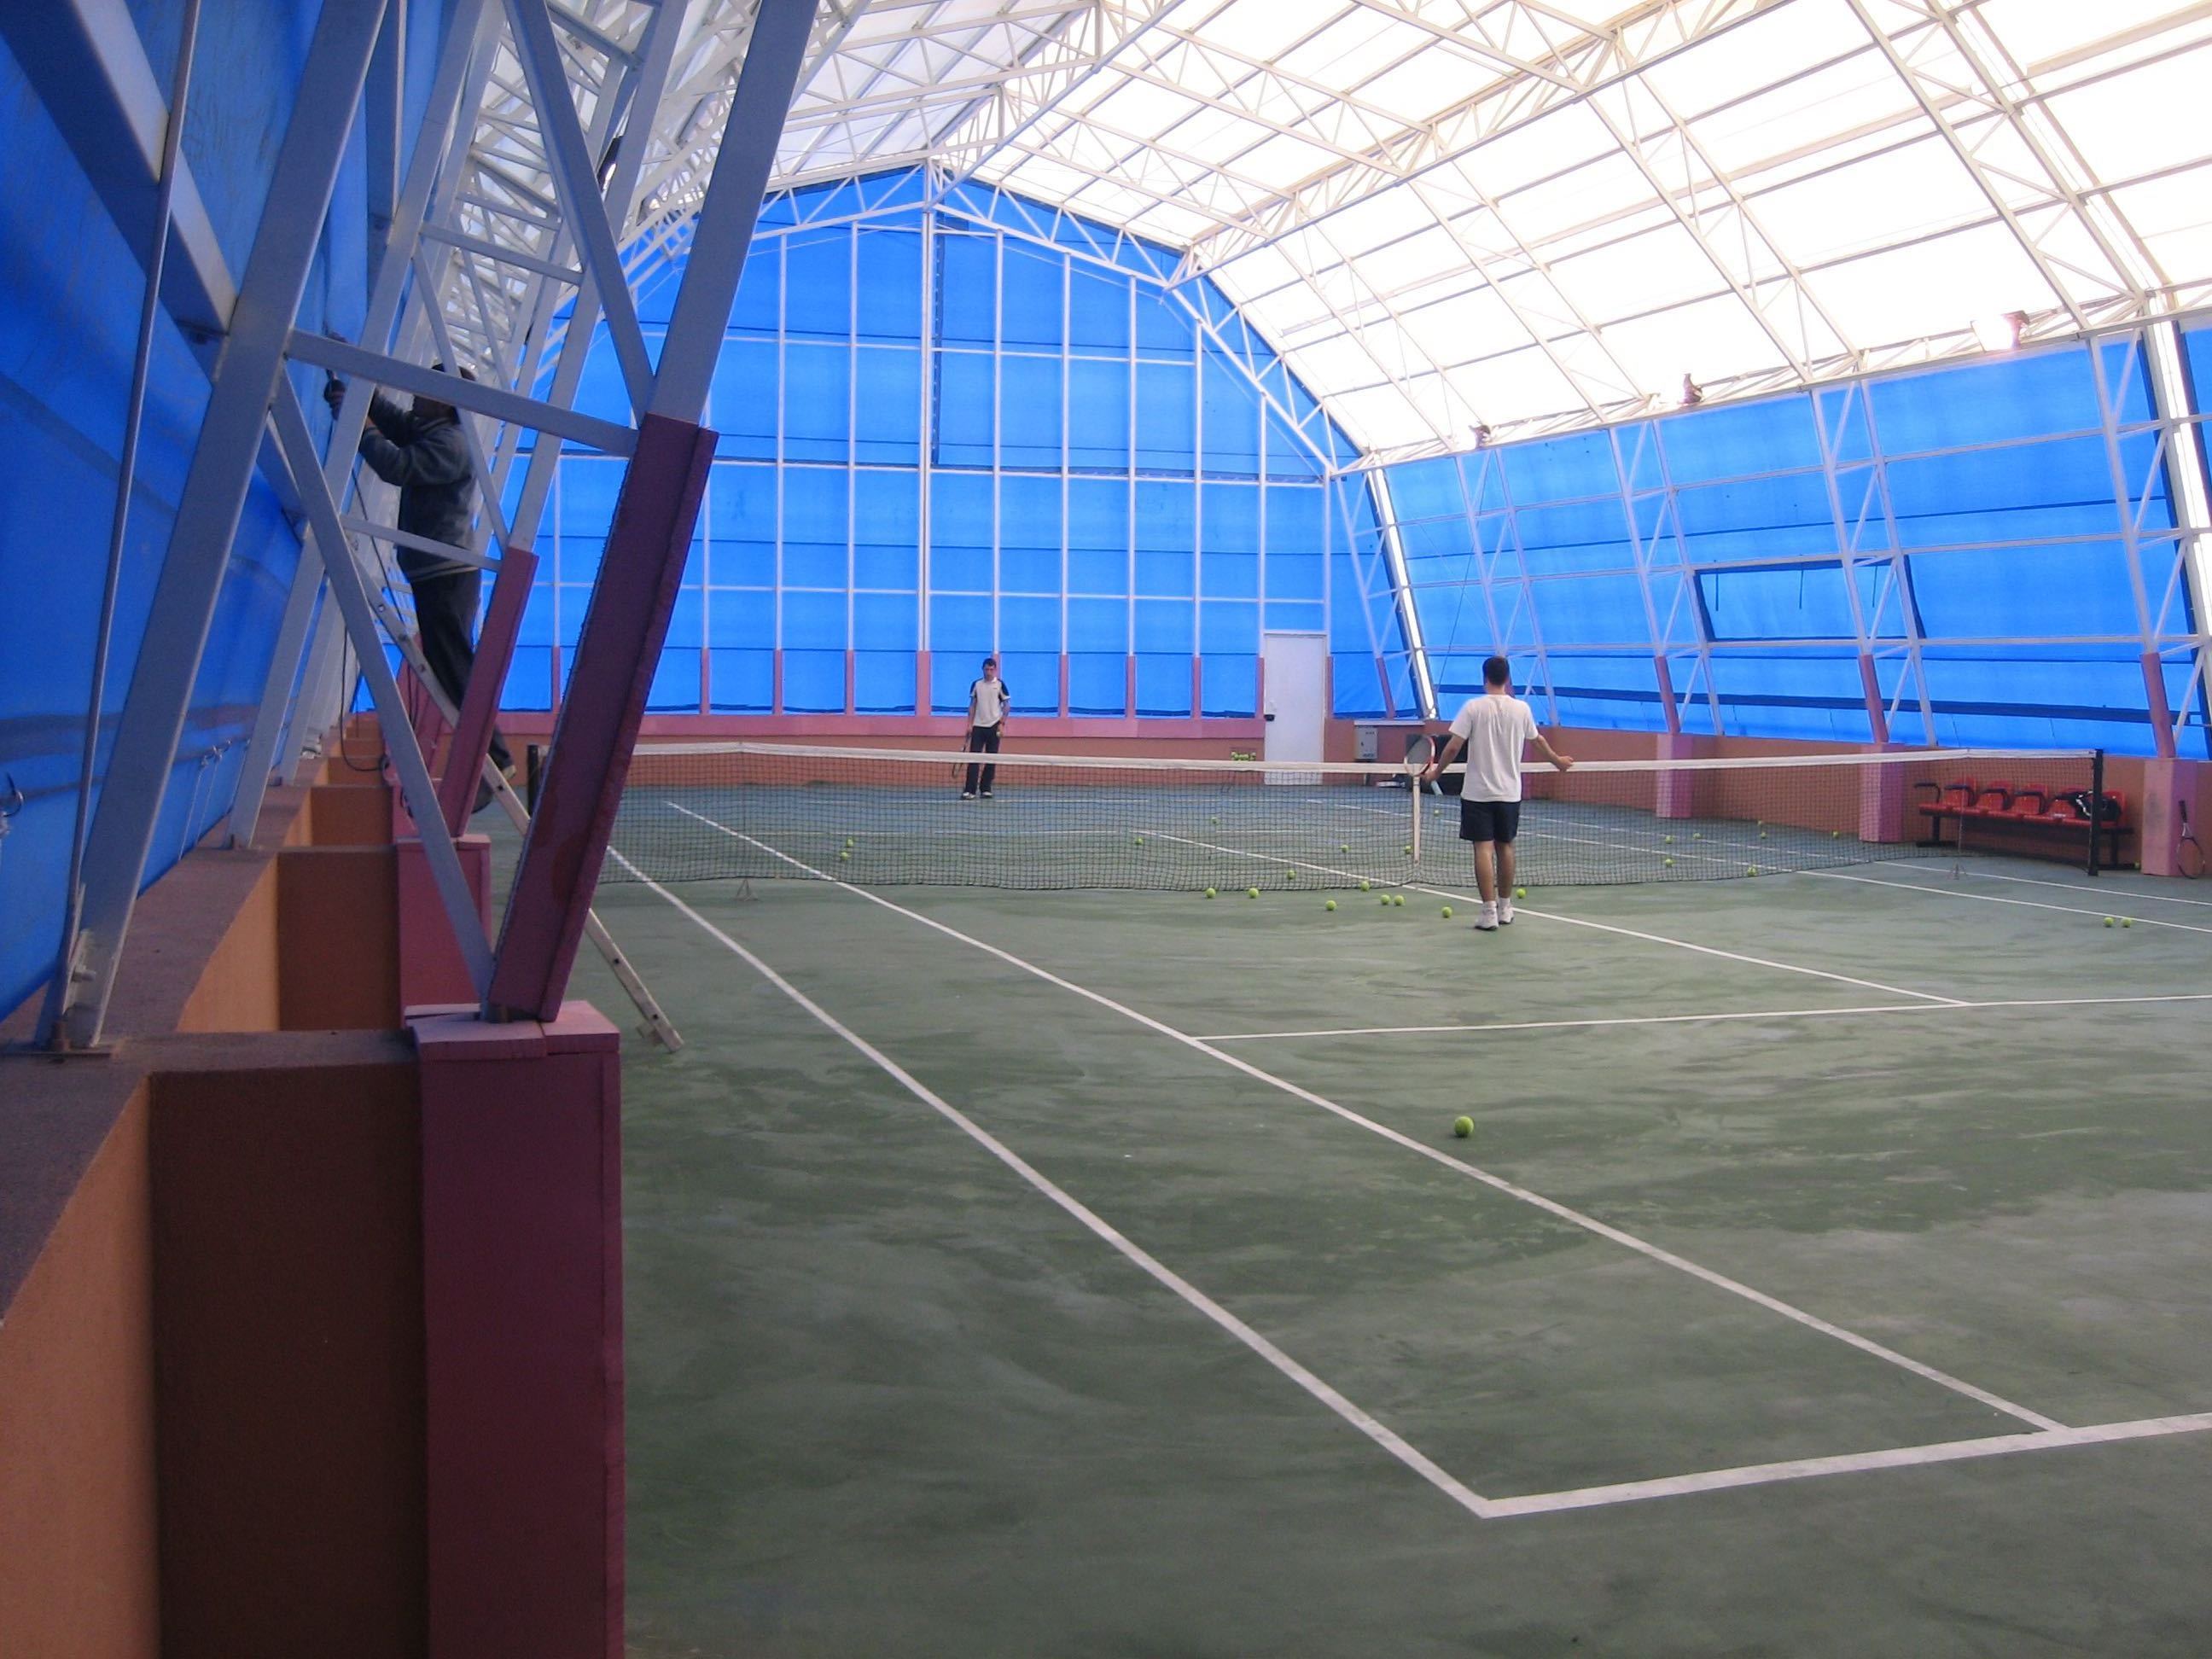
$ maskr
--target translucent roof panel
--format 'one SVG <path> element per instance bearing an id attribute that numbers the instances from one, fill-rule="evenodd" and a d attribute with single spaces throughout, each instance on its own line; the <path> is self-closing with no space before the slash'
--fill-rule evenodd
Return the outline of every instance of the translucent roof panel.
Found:
<path id="1" fill-rule="evenodd" d="M 1993 319 L 2033 342 L 2212 304 L 2212 128 L 2196 116 L 2196 94 L 2212 64 L 2212 12 L 2190 0 L 825 0 L 776 171 L 783 186 L 925 166 L 940 190 L 977 179 L 1172 247 L 1232 299 L 1375 458 L 1463 450 L 1478 428 L 1501 438 L 1638 418 L 1695 397 L 1711 402 L 1978 351 Z M 689 148 L 727 97 L 750 27 L 751 0 L 696 0 L 641 177 L 635 229 L 675 228 L 694 210 L 710 156 Z M 645 9 L 605 0 L 592 12 L 616 36 Z"/>

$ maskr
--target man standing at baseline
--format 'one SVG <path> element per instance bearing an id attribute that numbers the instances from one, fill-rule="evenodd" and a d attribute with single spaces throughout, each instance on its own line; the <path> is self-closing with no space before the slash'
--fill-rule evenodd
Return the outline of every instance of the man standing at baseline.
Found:
<path id="1" fill-rule="evenodd" d="M 981 677 L 971 684 L 969 712 L 969 731 L 966 748 L 969 753 L 998 754 L 1011 698 L 1010 690 L 1000 677 L 996 657 L 986 657 L 981 665 Z M 979 784 L 981 799 L 992 799 L 995 765 L 970 763 L 965 770 L 963 799 L 976 799 Z"/>
<path id="2" fill-rule="evenodd" d="M 1561 772 L 1572 769 L 1572 757 L 1555 752 L 1539 732 L 1530 705 L 1511 695 L 1510 663 L 1504 656 L 1492 655 L 1484 664 L 1484 695 L 1466 701 L 1452 723 L 1448 741 L 1421 776 L 1425 782 L 1438 775 L 1465 748 L 1468 762 L 1461 801 L 1461 838 L 1473 842 L 1480 905 L 1475 929 L 1488 932 L 1514 921 L 1515 846 L 1522 799 L 1521 761 L 1524 743 L 1533 743 L 1540 755 Z"/>

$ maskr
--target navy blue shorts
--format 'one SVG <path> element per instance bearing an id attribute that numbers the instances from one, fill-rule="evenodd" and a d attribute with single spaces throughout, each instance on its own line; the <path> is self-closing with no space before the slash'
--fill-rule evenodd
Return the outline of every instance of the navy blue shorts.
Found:
<path id="1" fill-rule="evenodd" d="M 1460 839 L 1474 842 L 1514 842 L 1517 834 L 1522 803 L 1471 799 L 1462 797 L 1461 803 Z"/>

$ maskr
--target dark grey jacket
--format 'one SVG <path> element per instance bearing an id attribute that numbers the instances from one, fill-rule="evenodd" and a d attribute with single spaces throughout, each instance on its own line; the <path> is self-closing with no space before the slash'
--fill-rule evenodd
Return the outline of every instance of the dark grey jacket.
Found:
<path id="1" fill-rule="evenodd" d="M 477 487 L 466 441 L 456 418 L 441 412 L 424 417 L 402 407 L 380 392 L 374 395 L 360 441 L 360 453 L 379 477 L 400 488 L 398 527 L 411 533 L 465 547 L 470 544 L 471 512 Z M 410 580 L 452 574 L 471 568 L 429 552 L 402 547 L 398 550 L 398 564 Z"/>

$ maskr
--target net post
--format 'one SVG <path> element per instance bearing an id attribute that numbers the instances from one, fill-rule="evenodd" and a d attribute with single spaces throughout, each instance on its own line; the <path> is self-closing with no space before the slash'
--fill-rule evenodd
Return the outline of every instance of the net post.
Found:
<path id="1" fill-rule="evenodd" d="M 2093 878 L 2100 874 L 2101 862 L 2101 842 L 2104 831 L 2103 809 L 2105 770 L 2105 752 L 2100 749 L 2093 750 L 2090 825 L 2088 848 L 2087 872 Z"/>

